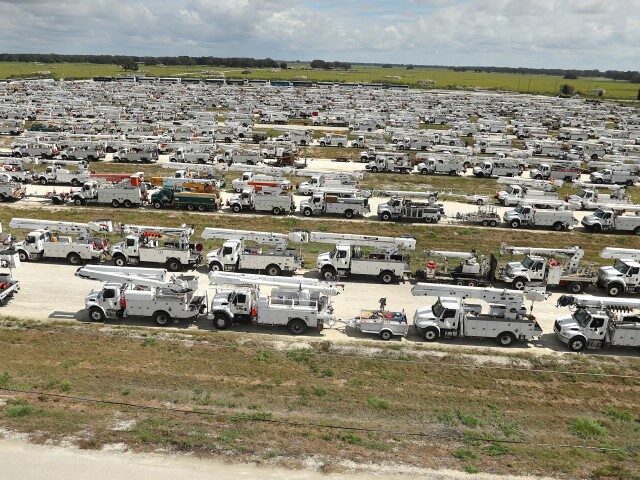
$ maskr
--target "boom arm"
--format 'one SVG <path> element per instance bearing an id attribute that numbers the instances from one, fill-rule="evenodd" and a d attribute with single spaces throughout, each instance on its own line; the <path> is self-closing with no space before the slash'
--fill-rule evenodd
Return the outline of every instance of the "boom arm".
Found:
<path id="1" fill-rule="evenodd" d="M 390 248 L 394 247 L 409 250 L 415 250 L 416 246 L 416 239 L 411 237 L 395 237 L 373 236 L 350 234 L 315 232 L 311 232 L 309 236 L 309 241 L 322 243 L 345 244 L 349 244 L 357 246 L 368 246 L 382 248 Z"/>
<path id="2" fill-rule="evenodd" d="M 632 259 L 636 260 L 640 259 L 640 250 L 635 249 L 619 248 L 611 247 L 607 247 L 602 250 L 601 255 L 602 258 L 617 259 Z"/>
<path id="3" fill-rule="evenodd" d="M 556 306 L 573 306 L 585 308 L 612 309 L 619 309 L 619 310 L 640 308 L 640 299 L 626 298 L 598 297 L 587 295 L 562 295 L 558 300 Z"/>
<path id="4" fill-rule="evenodd" d="M 450 296 L 463 299 L 472 298 L 483 300 L 487 302 L 495 302 L 507 305 L 522 305 L 525 299 L 536 301 L 544 300 L 546 295 L 543 290 L 533 289 L 526 291 L 502 289 L 487 287 L 479 287 L 424 283 L 417 283 L 411 290 L 413 296 Z"/>
<path id="5" fill-rule="evenodd" d="M 149 233 L 183 237 L 189 238 L 188 237 L 194 234 L 194 227 L 184 224 L 180 227 L 170 227 L 148 226 L 141 225 L 121 224 L 119 228 L 124 234 L 140 234 Z"/>
<path id="6" fill-rule="evenodd" d="M 77 269 L 75 275 L 81 278 L 106 282 L 111 281 L 124 283 L 128 283 L 139 286 L 162 288 L 168 288 L 176 292 L 183 293 L 194 290 L 190 284 L 179 277 L 171 276 L 168 280 L 166 277 L 167 272 L 163 269 L 159 269 L 132 267 L 118 267 L 98 265 L 88 265 Z"/>
<path id="7" fill-rule="evenodd" d="M 242 285 L 268 285 L 276 287 L 295 288 L 302 290 L 315 291 L 329 295 L 337 295 L 340 284 L 325 282 L 313 279 L 302 277 L 275 277 L 264 275 L 249 274 L 215 271 L 209 273 L 210 284 L 219 285 L 223 284 Z"/>
<path id="8" fill-rule="evenodd" d="M 216 228 L 207 227 L 202 231 L 201 238 L 206 239 L 243 240 L 254 241 L 263 244 L 281 247 L 285 247 L 288 241 L 296 243 L 306 243 L 310 240 L 308 232 L 302 231 L 295 231 L 288 233 L 258 232 L 239 230 Z"/>
<path id="9" fill-rule="evenodd" d="M 17 218 L 13 218 L 9 224 L 11 228 L 31 229 L 29 230 L 46 229 L 62 233 L 73 234 L 87 234 L 91 231 L 98 232 L 109 232 L 113 231 L 113 226 L 111 220 L 98 220 L 85 223 L 58 221 L 41 220 L 37 219 Z"/>

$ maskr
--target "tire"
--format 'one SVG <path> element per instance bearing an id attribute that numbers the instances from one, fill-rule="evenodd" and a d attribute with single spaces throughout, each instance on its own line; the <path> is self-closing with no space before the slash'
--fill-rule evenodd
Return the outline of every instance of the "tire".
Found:
<path id="1" fill-rule="evenodd" d="M 383 212 L 380 216 L 381 220 L 384 221 L 390 221 L 391 219 L 391 214 L 388 212 Z"/>
<path id="2" fill-rule="evenodd" d="M 163 205 L 162 202 L 158 201 L 154 201 L 156 202 L 153 202 L 153 207 L 156 209 L 162 209 Z"/>
<path id="3" fill-rule="evenodd" d="M 47 185 L 48 182 L 46 178 L 42 177 L 39 181 L 41 185 Z"/>
<path id="4" fill-rule="evenodd" d="M 343 143 L 338 143 L 337 146 L 339 148 L 343 148 Z"/>
<path id="5" fill-rule="evenodd" d="M 196 208 L 198 212 L 205 212 L 207 209 L 206 205 L 202 204 L 198 204 Z"/>
<path id="6" fill-rule="evenodd" d="M 242 209 L 241 205 L 237 204 L 235 204 L 231 206 L 232 211 L 235 213 L 239 213 L 243 210 Z"/>
<path id="7" fill-rule="evenodd" d="M 384 271 L 379 274 L 379 278 L 382 283 L 387 284 L 391 284 L 395 279 L 395 275 L 393 272 L 389 271 Z"/>
<path id="8" fill-rule="evenodd" d="M 166 263 L 167 270 L 173 272 L 177 272 L 182 270 L 182 265 L 180 261 L 176 259 L 168 259 Z"/>
<path id="9" fill-rule="evenodd" d="M 584 286 L 582 283 L 578 282 L 571 282 L 568 286 L 568 291 L 573 294 L 579 294 L 583 292 L 584 290 Z"/>
<path id="10" fill-rule="evenodd" d="M 113 260 L 114 265 L 118 266 L 119 267 L 123 267 L 127 265 L 128 263 L 126 257 L 125 257 L 122 255 L 118 255 L 114 257 Z"/>
<path id="11" fill-rule="evenodd" d="M 159 326 L 166 326 L 170 323 L 172 322 L 172 317 L 166 312 L 162 311 L 158 311 L 153 314 L 153 319 L 155 324 Z"/>
<path id="12" fill-rule="evenodd" d="M 226 315 L 221 313 L 218 313 L 214 314 L 213 322 L 213 326 L 218 330 L 225 330 L 229 328 L 231 326 L 232 322 L 230 318 Z"/>
<path id="13" fill-rule="evenodd" d="M 29 260 L 27 253 L 23 251 L 19 251 L 18 253 L 20 262 L 25 262 Z"/>
<path id="14" fill-rule="evenodd" d="M 586 339 L 583 337 L 579 336 L 575 336 L 570 339 L 567 345 L 568 345 L 569 349 L 574 352 L 579 352 L 583 350 L 586 346 Z"/>
<path id="15" fill-rule="evenodd" d="M 595 183 L 597 184 L 601 184 L 603 183 L 603 179 L 599 178 L 597 178 Z"/>
<path id="16" fill-rule="evenodd" d="M 453 170 L 449 172 L 449 175 L 453 177 L 453 176 L 457 176 L 457 172 L 454 170 Z"/>
<path id="17" fill-rule="evenodd" d="M 129 200 L 125 200 L 123 204 L 124 207 L 128 209 L 132 208 L 133 207 L 133 203 Z"/>
<path id="18" fill-rule="evenodd" d="M 82 259 L 78 253 L 73 252 L 68 254 L 67 259 L 70 264 L 75 265 L 81 265 L 82 263 Z"/>
<path id="19" fill-rule="evenodd" d="M 512 220 L 510 223 L 510 227 L 516 229 L 514 228 L 519 228 L 520 224 L 520 221 L 518 220 Z"/>
<path id="20" fill-rule="evenodd" d="M 371 172 L 373 173 L 377 173 L 378 172 L 378 168 L 374 166 L 374 167 L 371 168 Z"/>
<path id="21" fill-rule="evenodd" d="M 104 322 L 106 317 L 105 316 L 105 315 L 101 309 L 97 307 L 91 307 L 88 312 L 89 318 L 92 322 Z"/>
<path id="22" fill-rule="evenodd" d="M 320 146 L 323 147 L 327 146 L 326 145 L 326 143 L 324 142 L 320 142 Z"/>
<path id="23" fill-rule="evenodd" d="M 490 222 L 486 219 L 481 222 L 483 227 L 488 227 Z"/>
<path id="24" fill-rule="evenodd" d="M 78 187 L 82 184 L 81 183 L 78 179 L 73 178 L 71 182 L 72 186 L 77 187 Z"/>
<path id="25" fill-rule="evenodd" d="M 278 207 L 274 207 L 272 210 L 272 214 L 275 215 L 280 215 L 281 213 L 281 209 Z"/>
<path id="26" fill-rule="evenodd" d="M 330 268 L 326 268 L 321 271 L 321 276 L 324 281 L 335 281 L 337 278 L 337 274 Z"/>
<path id="27" fill-rule="evenodd" d="M 279 276 L 281 273 L 281 269 L 278 265 L 272 264 L 273 265 L 268 265 L 265 270 L 265 274 L 271 276 Z"/>
<path id="28" fill-rule="evenodd" d="M 311 208 L 305 208 L 302 213 L 306 217 L 311 217 L 313 214 L 313 212 Z"/>
<path id="29" fill-rule="evenodd" d="M 421 174 L 426 176 L 427 174 L 428 176 L 428 170 L 426 169 L 422 169 L 420 172 Z"/>
<path id="30" fill-rule="evenodd" d="M 440 336 L 438 331 L 437 328 L 433 327 L 429 327 L 424 330 L 423 335 L 423 339 L 428 342 L 432 342 L 437 340 Z"/>
<path id="31" fill-rule="evenodd" d="M 213 272 L 216 271 L 223 271 L 223 266 L 218 262 L 211 262 L 209 265 L 209 271 Z"/>
<path id="32" fill-rule="evenodd" d="M 79 206 L 85 205 L 83 204 L 85 203 L 84 199 L 80 198 L 75 198 L 73 201 L 74 205 Z"/>
<path id="33" fill-rule="evenodd" d="M 111 204 L 113 208 L 118 208 L 120 207 L 120 203 L 117 199 L 113 199 L 115 200 L 112 200 Z"/>
<path id="34" fill-rule="evenodd" d="M 564 228 L 564 224 L 561 222 L 557 222 L 553 224 L 552 228 L 556 231 L 562 231 Z"/>
<path id="35" fill-rule="evenodd" d="M 353 210 L 349 209 L 347 209 L 344 213 L 345 218 L 350 219 L 354 217 L 354 213 Z"/>
<path id="36" fill-rule="evenodd" d="M 492 220 L 490 223 L 490 227 L 497 227 L 498 224 L 496 220 Z"/>
<path id="37" fill-rule="evenodd" d="M 293 319 L 289 321 L 288 326 L 289 332 L 293 335 L 301 335 L 305 333 L 307 328 L 306 324 L 303 320 L 299 319 Z"/>
<path id="38" fill-rule="evenodd" d="M 519 278 L 515 278 L 512 282 L 512 287 L 516 290 L 523 290 L 526 285 L 526 279 L 525 279 L 521 277 L 517 277 Z"/>
<path id="39" fill-rule="evenodd" d="M 514 334 L 510 332 L 503 332 L 497 336 L 496 339 L 499 345 L 505 347 L 511 346 L 516 340 L 516 338 Z"/>
<path id="40" fill-rule="evenodd" d="M 622 285 L 618 283 L 612 283 L 607 286 L 607 294 L 608 296 L 615 297 L 619 295 L 624 292 L 624 289 Z"/>
<path id="41" fill-rule="evenodd" d="M 382 340 L 387 341 L 391 339 L 392 337 L 392 333 L 388 330 L 384 330 L 380 332 L 379 335 Z"/>

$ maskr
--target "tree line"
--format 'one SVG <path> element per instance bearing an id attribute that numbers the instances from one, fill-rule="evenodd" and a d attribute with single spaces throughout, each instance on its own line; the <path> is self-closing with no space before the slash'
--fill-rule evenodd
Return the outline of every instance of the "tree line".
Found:
<path id="1" fill-rule="evenodd" d="M 561 76 L 567 79 L 575 79 L 579 77 L 601 77 L 610 79 L 627 81 L 631 83 L 640 83 L 640 72 L 636 71 L 629 71 L 611 70 L 601 71 L 597 69 L 589 69 L 585 70 L 573 69 L 556 69 L 515 67 L 493 67 L 471 66 L 460 66 L 456 67 L 438 67 L 441 68 L 449 68 L 454 71 L 459 72 L 467 72 L 465 71 L 496 73 L 506 73 L 526 75 L 546 75 Z"/>

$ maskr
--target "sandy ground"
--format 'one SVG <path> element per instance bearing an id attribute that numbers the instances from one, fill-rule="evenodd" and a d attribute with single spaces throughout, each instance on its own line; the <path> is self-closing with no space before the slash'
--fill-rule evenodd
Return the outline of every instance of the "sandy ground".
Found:
<path id="1" fill-rule="evenodd" d="M 508 478 L 497 475 L 483 474 L 468 475 L 464 473 L 448 470 L 418 470 L 409 469 L 403 472 L 403 468 L 371 467 L 369 473 L 324 474 L 309 470 L 287 470 L 249 464 L 228 464 L 211 460 L 203 460 L 187 456 L 152 454 L 139 454 L 106 450 L 96 451 L 31 444 L 17 440 L 0 440 L 0 459 L 2 466 L 0 477 L 4 480 L 40 480 L 46 478 L 58 478 L 68 480 L 127 480 L 131 479 L 144 480 L 173 480 L 177 479 L 204 480 L 272 479 L 285 480 L 372 480 L 376 479 L 395 480 L 413 478 L 427 480 L 450 480 L 470 478 L 484 480 L 494 480 Z M 520 477 L 508 476 L 509 480 L 532 480 L 534 477 Z"/>

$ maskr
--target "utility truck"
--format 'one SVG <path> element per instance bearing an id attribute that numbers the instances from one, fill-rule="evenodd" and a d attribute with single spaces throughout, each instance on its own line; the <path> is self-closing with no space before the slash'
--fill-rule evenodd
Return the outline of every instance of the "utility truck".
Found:
<path id="1" fill-rule="evenodd" d="M 293 273 L 302 266 L 302 253 L 288 247 L 288 243 L 308 243 L 308 233 L 303 231 L 294 231 L 287 234 L 282 233 L 260 232 L 215 228 L 205 228 L 201 235 L 201 239 L 220 239 L 224 240 L 222 247 L 207 254 L 206 261 L 210 271 L 239 271 L 244 270 L 261 271 L 270 276 L 277 276 L 283 273 Z M 251 247 L 247 243 L 257 243 L 260 247 Z M 262 248 L 265 246 L 274 248 Z"/>
<path id="2" fill-rule="evenodd" d="M 473 175 L 479 178 L 485 178 L 506 176 L 513 177 L 520 176 L 522 172 L 520 166 L 516 163 L 510 163 L 502 161 L 485 161 L 473 168 Z"/>
<path id="3" fill-rule="evenodd" d="M 20 265 L 20 261 L 19 256 L 15 250 L 11 248 L 8 249 L 0 247 L 0 268 L 5 268 L 9 271 L 0 271 L 0 306 L 6 305 L 20 289 L 20 285 L 18 281 L 14 279 L 12 270 Z M 0 224 L 0 235 L 2 232 L 2 228 Z"/>
<path id="4" fill-rule="evenodd" d="M 74 171 L 68 169 L 54 163 L 53 165 L 47 166 L 45 171 L 40 173 L 35 176 L 35 180 L 43 185 L 52 184 L 70 184 L 77 187 L 89 181 L 91 177 L 91 173 L 83 166 L 81 166 Z"/>
<path id="5" fill-rule="evenodd" d="M 610 205 L 630 205 L 631 201 L 626 194 L 624 186 L 616 185 L 578 184 L 581 188 L 577 194 L 569 195 L 566 199 L 570 204 L 574 205 L 578 208 L 585 210 L 594 210 L 600 207 L 606 207 Z M 598 190 L 603 188 L 607 188 L 611 191 L 608 193 L 603 193 Z"/>
<path id="6" fill-rule="evenodd" d="M 122 162 L 126 163 L 131 162 L 150 163 L 154 163 L 158 161 L 158 150 L 156 146 L 143 146 L 129 147 L 119 150 L 113 154 L 113 162 Z"/>
<path id="7" fill-rule="evenodd" d="M 318 139 L 318 144 L 323 147 L 327 146 L 342 147 L 346 147 L 348 144 L 348 140 L 346 136 L 331 135 L 327 135 Z"/>
<path id="8" fill-rule="evenodd" d="M 146 188 L 137 175 L 133 175 L 128 178 L 118 183 L 113 184 L 96 181 L 85 182 L 80 190 L 76 190 L 69 193 L 52 193 L 50 196 L 53 204 L 62 204 L 68 201 L 72 201 L 75 205 L 96 204 L 103 204 L 110 205 L 115 208 L 123 207 L 126 208 L 132 208 L 142 206 L 148 199 L 148 194 Z"/>
<path id="9" fill-rule="evenodd" d="M 415 276 L 420 281 L 431 283 L 443 283 L 459 285 L 478 286 L 490 286 L 494 281 L 497 265 L 496 257 L 492 255 L 488 258 L 478 255 L 476 251 L 466 252 L 435 250 L 428 250 L 424 252 L 426 258 L 424 270 L 418 270 Z M 449 259 L 457 259 L 461 262 L 452 268 L 449 264 Z M 442 265 L 437 264 L 436 259 L 442 259 Z"/>
<path id="10" fill-rule="evenodd" d="M 601 253 L 601 258 L 611 259 L 615 259 L 614 265 L 610 266 L 603 266 L 598 269 L 597 276 L 597 286 L 602 289 L 610 296 L 617 296 L 623 293 L 636 293 L 640 292 L 640 250 L 624 248 L 606 247 Z"/>
<path id="11" fill-rule="evenodd" d="M 629 186 L 634 185 L 638 179 L 638 175 L 636 172 L 625 170 L 615 170 L 610 168 L 606 168 L 598 172 L 594 172 L 590 174 L 590 182 L 597 184 L 623 184 Z"/>
<path id="12" fill-rule="evenodd" d="M 20 199 L 24 197 L 26 193 L 26 188 L 13 180 L 11 175 L 6 173 L 0 173 L 0 203 L 3 202 L 15 201 Z"/>
<path id="13" fill-rule="evenodd" d="M 426 161 L 419 163 L 415 169 L 423 175 L 440 174 L 445 175 L 456 176 L 465 171 L 464 163 L 459 162 L 456 158 L 447 158 L 449 157 L 435 158 L 431 157 L 426 159 Z"/>
<path id="14" fill-rule="evenodd" d="M 621 232 L 631 232 L 640 236 L 640 206 L 620 204 L 622 205 L 611 205 L 608 207 L 600 207 L 593 213 L 583 217 L 581 223 L 586 230 L 592 232 L 602 232 L 606 231 Z"/>
<path id="15" fill-rule="evenodd" d="M 250 171 L 243 173 L 242 177 L 232 180 L 232 187 L 237 194 L 249 188 L 259 191 L 266 187 L 277 188 L 284 190 L 291 190 L 292 186 L 291 182 L 285 178 L 272 176 L 273 175 L 260 174 Z"/>
<path id="16" fill-rule="evenodd" d="M 495 196 L 499 203 L 505 206 L 512 206 L 517 205 L 522 202 L 527 203 L 535 203 L 540 200 L 544 201 L 551 200 L 558 200 L 557 193 L 534 189 L 527 186 L 513 184 L 507 186 L 507 189 L 497 192 Z"/>
<path id="17" fill-rule="evenodd" d="M 321 330 L 325 324 L 333 324 L 335 320 L 331 298 L 339 293 L 337 285 L 301 277 L 276 277 L 215 271 L 209 274 L 210 282 L 219 287 L 212 300 L 207 317 L 217 329 L 224 330 L 241 321 L 250 322 L 257 325 L 278 326 L 286 327 L 292 335 L 301 335 L 311 328 Z M 260 293 L 263 287 L 274 287 L 269 296 Z"/>
<path id="18" fill-rule="evenodd" d="M 167 277 L 167 270 L 132 267 L 91 266 L 84 266 L 75 273 L 77 277 L 105 282 L 100 290 L 93 290 L 85 299 L 85 308 L 91 321 L 101 322 L 110 319 L 117 320 L 131 318 L 151 318 L 158 326 L 166 326 L 176 321 L 193 320 L 206 311 L 206 296 L 197 294 L 198 280 L 196 276 L 184 275 Z"/>
<path id="19" fill-rule="evenodd" d="M 308 217 L 316 215 L 341 215 L 349 219 L 355 216 L 362 216 L 370 211 L 369 199 L 358 196 L 332 194 L 321 191 L 317 191 L 312 194 L 310 198 L 302 201 L 300 205 L 300 210 L 304 216 Z"/>
<path id="20" fill-rule="evenodd" d="M 433 305 L 417 309 L 414 315 L 414 325 L 419 334 L 428 342 L 443 338 L 460 337 L 493 338 L 503 347 L 512 346 L 517 340 L 526 341 L 541 337 L 543 331 L 533 316 L 527 312 L 525 300 L 538 301 L 544 300 L 546 295 L 540 290 L 523 291 L 484 287 L 448 285 L 426 283 L 417 283 L 411 290 L 413 296 L 437 296 L 438 300 Z M 482 305 L 469 303 L 467 299 L 477 299 L 489 304 L 489 312 L 482 314 Z"/>
<path id="21" fill-rule="evenodd" d="M 444 210 L 442 205 L 437 203 L 431 199 L 435 198 L 435 194 L 428 194 L 428 202 L 420 202 L 411 198 L 411 192 L 406 192 L 406 195 L 392 195 L 387 202 L 379 204 L 377 208 L 377 215 L 382 221 L 399 220 L 423 221 L 427 223 L 437 223 L 440 219 L 444 217 Z"/>
<path id="22" fill-rule="evenodd" d="M 542 163 L 530 171 L 530 176 L 532 179 L 543 180 L 547 180 L 551 179 L 562 180 L 566 182 L 572 182 L 580 179 L 582 173 L 579 165 L 576 166 L 572 161 L 570 164 L 556 164 Z"/>
<path id="23" fill-rule="evenodd" d="M 290 191 L 284 191 L 280 188 L 264 187 L 259 191 L 252 189 L 244 189 L 242 193 L 233 195 L 227 200 L 227 204 L 235 214 L 245 210 L 260 212 L 270 212 L 274 215 L 278 215 L 295 211 L 296 207 L 293 197 Z"/>
<path id="24" fill-rule="evenodd" d="M 410 258 L 406 251 L 415 250 L 416 242 L 415 238 L 407 237 L 390 237 L 318 232 L 310 232 L 309 242 L 328 243 L 335 244 L 335 248 L 332 252 L 322 253 L 317 257 L 317 269 L 323 279 L 329 281 L 333 281 L 341 277 L 347 277 L 357 275 L 376 277 L 383 283 L 388 284 L 405 277 L 410 271 Z M 365 253 L 365 249 L 371 249 L 370 253 Z"/>
<path id="25" fill-rule="evenodd" d="M 640 299 L 616 299 L 583 295 L 563 295 L 558 299 L 557 306 L 575 308 L 571 315 L 558 317 L 554 324 L 554 331 L 558 339 L 574 352 L 579 352 L 586 348 L 595 349 L 610 347 L 640 347 Z"/>
<path id="26" fill-rule="evenodd" d="M 12 243 L 12 247 L 18 254 L 21 262 L 55 259 L 65 259 L 73 265 L 79 265 L 88 261 L 102 261 L 109 255 L 108 239 L 96 237 L 92 234 L 113 231 L 113 226 L 111 220 L 100 220 L 84 223 L 22 218 L 13 218 L 9 224 L 11 228 L 31 230 L 23 241 L 16 241 Z"/>
<path id="27" fill-rule="evenodd" d="M 559 231 L 565 230 L 577 224 L 577 221 L 574 216 L 572 211 L 566 209 L 562 202 L 540 201 L 536 201 L 536 205 L 545 204 L 552 207 L 554 206 L 558 209 L 546 209 L 536 208 L 527 203 L 520 203 L 516 208 L 505 211 L 503 218 L 504 222 L 511 228 L 530 227 L 544 227 Z"/>
<path id="28" fill-rule="evenodd" d="M 196 268 L 202 261 L 202 244 L 196 244 L 190 243 L 190 238 L 194 233 L 194 227 L 185 225 L 178 227 L 167 227 L 132 225 L 120 225 L 120 230 L 128 236 L 123 241 L 113 245 L 111 249 L 113 263 L 120 268 L 129 265 L 136 266 L 143 263 L 160 264 L 166 265 L 167 270 L 174 272 L 180 271 L 186 268 Z"/>
<path id="29" fill-rule="evenodd" d="M 325 174 L 312 175 L 309 181 L 300 183 L 298 187 L 298 192 L 303 195 L 310 195 L 318 189 L 321 188 L 355 188 L 356 182 L 353 175 L 344 173 L 325 173 Z"/>
<path id="30" fill-rule="evenodd" d="M 365 167 L 365 169 L 374 173 L 380 172 L 395 173 L 409 173 L 412 169 L 411 163 L 406 155 L 400 156 L 396 156 L 376 155 L 375 159 L 371 160 Z"/>
<path id="31" fill-rule="evenodd" d="M 581 293 L 596 282 L 596 272 L 592 265 L 581 265 L 581 261 L 584 255 L 584 250 L 578 246 L 563 248 L 540 248 L 508 246 L 503 244 L 501 248 L 501 253 L 507 253 L 513 255 L 526 255 L 522 261 L 508 262 L 506 266 L 500 271 L 499 278 L 506 283 L 510 284 L 514 289 L 521 290 L 528 286 L 562 286 L 575 295 Z M 564 262 L 558 259 L 564 257 Z"/>
<path id="32" fill-rule="evenodd" d="M 220 196 L 217 192 L 208 193 L 194 192 L 186 190 L 179 186 L 169 186 L 165 185 L 159 190 L 152 193 L 150 200 L 154 208 L 159 209 L 168 207 L 203 212 L 212 210 L 216 211 L 220 209 L 222 204 Z"/>

